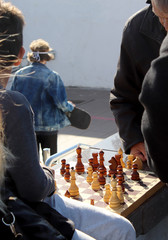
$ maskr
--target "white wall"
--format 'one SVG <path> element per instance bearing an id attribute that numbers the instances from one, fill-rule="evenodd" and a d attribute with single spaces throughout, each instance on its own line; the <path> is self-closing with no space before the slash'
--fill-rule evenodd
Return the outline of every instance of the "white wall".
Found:
<path id="1" fill-rule="evenodd" d="M 30 42 L 36 39 L 41 38 L 49 42 L 51 47 L 55 49 L 56 53 L 56 60 L 50 62 L 47 66 L 60 73 L 63 81 L 66 86 L 80 86 L 87 87 L 110 88 L 113 86 L 113 78 L 115 74 L 119 54 L 122 31 L 125 22 L 129 16 L 146 5 L 144 0 L 11 0 L 12 3 L 22 10 L 25 16 L 26 24 L 24 31 L 24 44 L 27 53 Z"/>

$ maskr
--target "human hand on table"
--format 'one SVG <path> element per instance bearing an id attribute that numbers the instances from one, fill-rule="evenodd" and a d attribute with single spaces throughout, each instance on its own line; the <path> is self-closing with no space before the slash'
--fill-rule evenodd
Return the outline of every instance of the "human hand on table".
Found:
<path id="1" fill-rule="evenodd" d="M 130 153 L 132 155 L 134 155 L 134 157 L 138 157 L 143 161 L 147 161 L 147 156 L 146 154 L 144 142 L 141 142 L 136 144 L 131 148 Z"/>

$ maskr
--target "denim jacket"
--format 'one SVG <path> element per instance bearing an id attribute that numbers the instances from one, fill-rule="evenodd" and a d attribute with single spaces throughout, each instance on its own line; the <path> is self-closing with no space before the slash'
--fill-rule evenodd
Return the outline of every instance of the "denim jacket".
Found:
<path id="1" fill-rule="evenodd" d="M 17 91 L 23 94 L 28 100 L 31 105 L 34 112 L 35 118 L 35 132 L 42 131 L 48 131 L 46 132 L 56 131 L 66 126 L 71 125 L 65 113 L 74 109 L 73 105 L 68 102 L 65 88 L 63 82 L 60 77 L 59 74 L 51 70 L 43 64 L 39 63 L 33 63 L 19 70 L 15 73 L 14 80 L 12 84 L 11 90 Z"/>

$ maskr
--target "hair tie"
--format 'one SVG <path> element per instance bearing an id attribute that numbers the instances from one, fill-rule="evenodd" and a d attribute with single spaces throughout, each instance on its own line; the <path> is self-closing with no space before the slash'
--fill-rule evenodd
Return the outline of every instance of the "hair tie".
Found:
<path id="1" fill-rule="evenodd" d="M 33 58 L 37 59 L 35 60 L 39 62 L 40 62 L 40 57 L 39 52 L 33 52 Z"/>

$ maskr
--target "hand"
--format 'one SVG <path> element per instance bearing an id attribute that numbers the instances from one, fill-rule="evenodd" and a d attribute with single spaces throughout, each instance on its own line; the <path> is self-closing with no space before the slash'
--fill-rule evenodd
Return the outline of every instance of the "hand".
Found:
<path id="1" fill-rule="evenodd" d="M 139 157 L 142 161 L 146 161 L 147 159 L 146 151 L 145 150 L 145 146 L 143 142 L 141 142 L 137 144 L 132 147 L 130 153 L 132 155 L 134 155 L 134 157 Z"/>
<path id="2" fill-rule="evenodd" d="M 69 104 L 70 102 L 71 106 L 72 104 L 74 108 L 76 106 L 72 101 L 68 101 Z"/>

